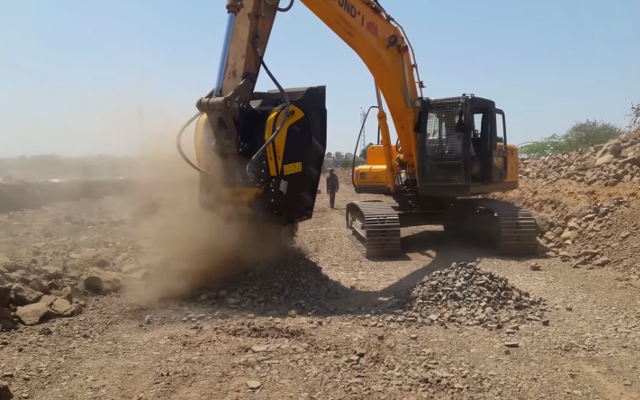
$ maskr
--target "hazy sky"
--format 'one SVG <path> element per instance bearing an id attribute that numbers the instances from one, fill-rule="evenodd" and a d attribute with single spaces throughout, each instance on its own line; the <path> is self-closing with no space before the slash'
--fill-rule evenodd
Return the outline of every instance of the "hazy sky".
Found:
<path id="1" fill-rule="evenodd" d="M 195 101 L 214 87 L 226 18 L 223 0 L 118 0 L 104 1 L 60 0 L 0 0 L 0 156 L 48 153 L 65 155 L 134 153 L 140 150 L 142 140 L 167 140 L 195 111 Z M 494 99 L 506 112 L 510 142 L 516 144 L 564 131 L 576 121 L 594 118 L 625 125 L 631 101 L 640 101 L 640 0 L 540 0 L 536 1 L 486 0 L 435 1 L 431 0 L 381 0 L 381 4 L 404 26 L 415 49 L 427 96 L 440 97 L 470 93 Z M 375 103 L 372 78 L 358 57 L 298 1 L 290 12 L 278 16 L 266 56 L 267 64 L 285 87 L 324 85 L 328 86 L 329 150 L 352 151 L 360 122 L 360 109 Z M 271 83 L 263 73 L 258 88 L 271 89 Z M 366 132 L 373 142 L 376 127 L 371 123 Z"/>

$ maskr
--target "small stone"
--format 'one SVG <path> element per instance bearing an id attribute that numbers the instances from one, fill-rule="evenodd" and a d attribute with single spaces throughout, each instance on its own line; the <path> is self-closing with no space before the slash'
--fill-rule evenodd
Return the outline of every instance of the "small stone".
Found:
<path id="1" fill-rule="evenodd" d="M 263 384 L 259 381 L 251 380 L 247 381 L 246 380 L 246 385 L 249 389 L 254 390 L 255 390 L 259 389 L 262 385 Z"/>
<path id="2" fill-rule="evenodd" d="M 511 342 L 505 342 L 504 345 L 509 348 L 518 348 L 519 346 L 519 342 L 513 341 L 509 341 Z"/>
<path id="3" fill-rule="evenodd" d="M 46 294 L 50 293 L 50 290 L 48 284 L 38 278 L 34 279 L 33 279 L 29 285 L 29 288 L 33 289 L 35 291 L 40 292 Z"/>
<path id="4" fill-rule="evenodd" d="M 623 383 L 623 385 L 628 386 L 632 386 L 632 382 L 629 380 L 624 380 Z"/>
<path id="5" fill-rule="evenodd" d="M 20 306 L 35 303 L 39 301 L 42 297 L 43 293 L 34 290 L 21 283 L 15 283 L 12 288 L 12 296 L 16 304 Z"/>
<path id="6" fill-rule="evenodd" d="M 52 312 L 58 315 L 63 316 L 70 316 L 72 313 L 72 305 L 67 300 L 60 298 L 56 298 L 49 306 Z"/>
<path id="7" fill-rule="evenodd" d="M 83 277 L 83 282 L 86 289 L 93 292 L 101 294 L 105 294 L 119 291 L 123 285 L 119 274 L 94 267 Z"/>
<path id="8" fill-rule="evenodd" d="M 46 303 L 34 303 L 36 304 L 31 304 L 17 308 L 16 312 L 16 316 L 26 325 L 35 325 L 37 324 L 47 317 L 51 316 L 51 312 Z"/>
<path id="9" fill-rule="evenodd" d="M 532 263 L 530 266 L 530 270 L 535 271 L 540 271 L 542 267 L 541 266 L 540 264 L 536 263 Z"/>
<path id="10" fill-rule="evenodd" d="M 268 346 L 266 345 L 256 345 L 251 347 L 252 351 L 256 353 L 268 351 Z"/>

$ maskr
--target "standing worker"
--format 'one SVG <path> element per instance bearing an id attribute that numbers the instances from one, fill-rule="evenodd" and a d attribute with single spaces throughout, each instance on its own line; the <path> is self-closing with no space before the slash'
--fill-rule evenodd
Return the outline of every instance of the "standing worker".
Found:
<path id="1" fill-rule="evenodd" d="M 334 174 L 334 168 L 329 168 L 329 174 L 326 179 L 327 185 L 327 193 L 329 194 L 330 202 L 330 208 L 335 208 L 335 196 L 339 189 L 339 181 L 337 175 Z"/>

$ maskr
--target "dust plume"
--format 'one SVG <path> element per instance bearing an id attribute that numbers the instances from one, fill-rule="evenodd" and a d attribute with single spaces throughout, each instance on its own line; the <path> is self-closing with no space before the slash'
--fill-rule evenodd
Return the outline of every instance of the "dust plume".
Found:
<path id="1" fill-rule="evenodd" d="M 139 206 L 133 216 L 139 241 L 147 253 L 148 262 L 152 272 L 143 287 L 134 288 L 130 293 L 138 299 L 149 303 L 166 298 L 187 295 L 199 287 L 219 284 L 223 280 L 236 276 L 250 268 L 255 268 L 274 260 L 282 254 L 288 242 L 282 228 L 253 223 L 247 206 L 238 199 L 225 201 L 222 180 L 223 166 L 221 160 L 215 160 L 214 174 L 209 177 L 217 188 L 212 199 L 216 205 L 214 210 L 205 210 L 199 206 L 198 180 L 200 175 L 181 159 L 175 147 L 175 132 L 155 136 L 152 146 L 147 146 L 139 161 L 140 175 L 144 177 L 137 185 L 134 197 Z M 194 161 L 191 127 L 183 140 L 184 151 Z"/>

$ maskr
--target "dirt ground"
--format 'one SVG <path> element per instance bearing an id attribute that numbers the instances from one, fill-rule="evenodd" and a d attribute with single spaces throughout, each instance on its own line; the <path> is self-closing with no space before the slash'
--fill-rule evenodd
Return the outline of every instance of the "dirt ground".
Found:
<path id="1" fill-rule="evenodd" d="M 275 267 L 224 288 L 201 290 L 187 297 L 148 304 L 140 302 L 137 290 L 73 299 L 84 307 L 81 314 L 0 333 L 0 380 L 7 384 L 17 399 L 459 399 L 640 399 L 640 289 L 620 282 L 620 272 L 604 268 L 589 270 L 572 268 L 558 259 L 518 260 L 494 258 L 435 229 L 404 232 L 404 245 L 410 250 L 408 260 L 374 263 L 363 258 L 344 233 L 344 205 L 358 196 L 345 184 L 337 196 L 337 210 L 328 209 L 328 195 L 319 195 L 313 220 L 300 225 L 298 236 L 300 251 L 282 260 L 286 272 L 278 272 Z M 113 197 L 54 204 L 45 208 L 0 216 L 0 252 L 15 258 L 28 253 L 42 269 L 62 253 L 69 260 L 64 271 L 72 271 L 73 261 L 83 262 L 83 249 L 101 249 L 110 266 L 122 269 L 138 246 L 132 233 L 140 223 L 141 204 Z M 427 276 L 456 262 L 476 262 L 483 269 L 507 278 L 512 285 L 546 300 L 545 324 L 534 318 L 529 323 L 498 329 L 460 324 L 426 324 L 407 317 L 390 298 L 408 291 Z"/>

